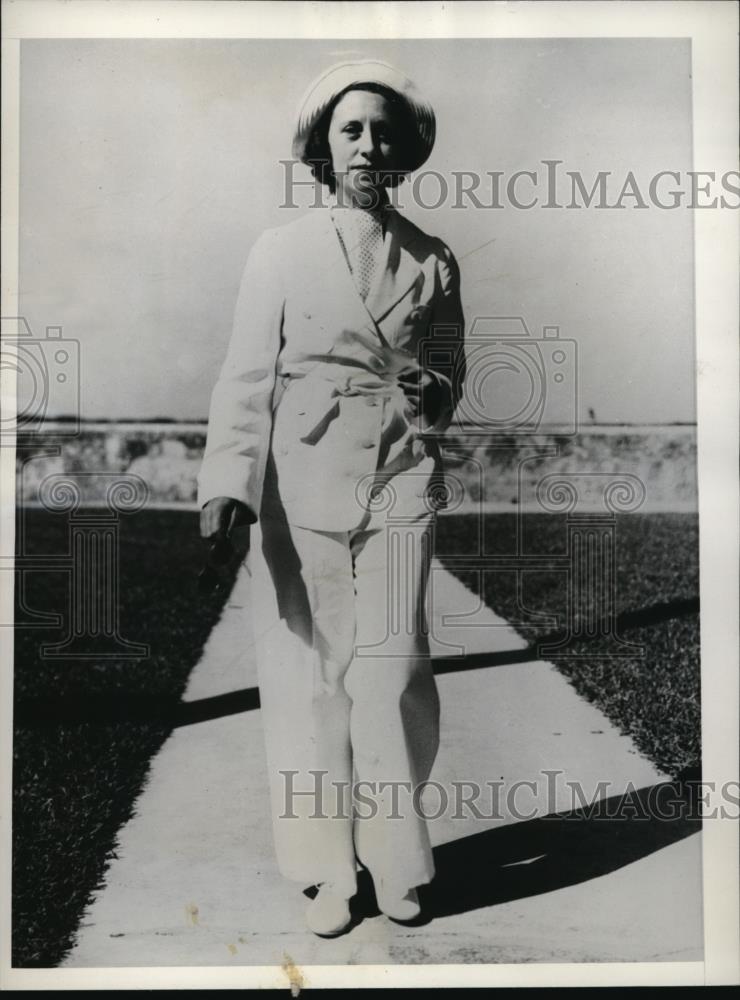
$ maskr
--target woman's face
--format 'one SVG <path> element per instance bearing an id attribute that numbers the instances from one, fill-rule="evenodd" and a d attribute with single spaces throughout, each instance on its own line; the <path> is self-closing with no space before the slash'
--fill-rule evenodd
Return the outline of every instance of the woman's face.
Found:
<path id="1" fill-rule="evenodd" d="M 328 140 L 340 203 L 372 207 L 377 204 L 380 192 L 387 182 L 387 175 L 394 169 L 399 145 L 393 108 L 382 94 L 361 90 L 351 90 L 342 97 L 333 110 L 328 132 Z"/>

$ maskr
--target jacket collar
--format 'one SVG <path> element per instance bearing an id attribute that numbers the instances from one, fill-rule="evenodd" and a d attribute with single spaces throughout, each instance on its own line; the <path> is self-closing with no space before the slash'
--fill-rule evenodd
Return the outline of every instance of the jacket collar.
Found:
<path id="1" fill-rule="evenodd" d="M 379 204 L 371 209 L 356 209 L 345 203 L 340 204 L 339 198 L 336 193 L 329 193 L 327 202 L 329 209 L 332 213 L 339 211 L 353 212 L 354 211 L 371 211 L 378 214 L 383 220 L 384 225 L 388 210 L 392 207 L 384 188 L 379 198 Z"/>
<path id="2" fill-rule="evenodd" d="M 353 211 L 353 209 L 337 207 L 336 199 L 332 198 L 329 203 L 329 211 L 318 210 L 331 248 L 331 259 L 325 263 L 342 275 L 340 280 L 348 282 L 354 295 L 369 315 L 375 328 L 406 294 L 418 278 L 421 269 L 412 251 L 419 232 L 388 202 L 383 208 L 384 230 L 383 246 L 371 288 L 364 302 L 357 291 L 341 247 L 331 215 L 331 209 L 336 207 L 338 211 Z"/>
<path id="3" fill-rule="evenodd" d="M 412 252 L 417 233 L 416 229 L 390 205 L 386 211 L 386 224 L 383 248 L 379 265 L 371 288 L 365 302 L 366 307 L 378 324 L 398 302 L 402 299 L 417 280 L 421 272 L 421 268 Z"/>

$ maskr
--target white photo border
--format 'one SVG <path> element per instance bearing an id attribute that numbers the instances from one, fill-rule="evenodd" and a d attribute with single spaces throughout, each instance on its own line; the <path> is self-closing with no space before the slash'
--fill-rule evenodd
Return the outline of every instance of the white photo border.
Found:
<path id="1" fill-rule="evenodd" d="M 553 0 L 549 2 L 413 2 L 405 3 L 247 2 L 214 3 L 196 0 L 9 0 L 3 3 L 2 83 L 2 303 L 3 315 L 16 315 L 18 268 L 18 129 L 20 40 L 28 38 L 453 38 L 688 37 L 692 39 L 694 170 L 737 171 L 738 127 L 738 7 L 729 0 Z M 718 805 L 722 784 L 738 780 L 738 438 L 738 214 L 730 209 L 694 210 L 700 566 L 703 775 L 718 790 L 704 801 L 707 812 Z M 305 987 L 440 986 L 482 986 L 715 985 L 740 983 L 740 902 L 738 898 L 738 824 L 730 818 L 703 823 L 704 962 L 386 966 L 301 966 Z M 176 988 L 286 988 L 290 983 L 281 967 L 192 967 L 164 968 L 10 969 L 10 947 L 12 699 L 13 643 L 4 641 L 0 662 L 0 744 L 2 751 L 1 803 L 0 988 L 11 989 Z M 14 551 L 14 452 L 2 448 L 1 552 Z M 12 574 L 1 574 L 0 609 L 4 621 L 12 620 Z M 3 405 L 13 405 L 15 389 L 3 371 Z"/>

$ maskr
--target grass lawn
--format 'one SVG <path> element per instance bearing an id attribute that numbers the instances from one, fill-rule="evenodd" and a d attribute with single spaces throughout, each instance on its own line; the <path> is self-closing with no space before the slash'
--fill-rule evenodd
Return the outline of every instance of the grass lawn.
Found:
<path id="1" fill-rule="evenodd" d="M 175 707 L 225 600 L 222 596 L 202 600 L 194 583 L 204 554 L 193 513 L 150 511 L 126 516 L 121 519 L 120 573 L 121 633 L 126 640 L 148 644 L 152 655 L 142 660 L 43 660 L 39 646 L 63 639 L 63 631 L 52 628 L 15 630 L 15 694 L 13 854 L 13 963 L 21 966 L 54 967 L 68 949 L 90 894 L 100 882 L 118 830 L 129 817 L 151 760 L 172 730 L 167 713 Z M 64 516 L 26 510 L 26 542 L 29 552 L 64 554 L 67 546 L 67 520 Z M 68 585 L 62 572 L 29 572 L 24 601 L 34 611 L 63 610 Z"/>
<path id="2" fill-rule="evenodd" d="M 172 730 L 174 711 L 225 600 L 224 596 L 200 597 L 194 583 L 203 555 L 194 513 L 147 510 L 121 519 L 120 576 L 121 633 L 126 639 L 150 645 L 150 657 L 140 660 L 47 660 L 40 655 L 40 645 L 63 639 L 62 629 L 17 628 L 15 635 L 15 707 L 13 847 L 13 965 L 27 967 L 56 967 L 69 949 L 90 894 L 101 882 L 119 828 L 129 818 L 151 760 Z M 618 593 L 621 635 L 646 646 L 646 658 L 598 659 L 599 639 L 577 645 L 555 662 L 582 695 L 591 700 L 636 741 L 637 746 L 670 774 L 698 764 L 700 752 L 697 532 L 696 518 L 681 515 L 623 516 L 618 523 Z M 509 570 L 486 573 L 481 581 L 459 571 L 467 585 L 482 588 L 485 601 L 534 643 L 543 636 L 518 605 L 514 576 Z M 64 555 L 68 544 L 66 516 L 26 510 L 23 533 L 28 553 Z M 24 588 L 24 604 L 36 611 L 64 609 L 68 584 L 63 572 L 28 572 Z M 563 613 L 563 576 L 557 572 L 526 573 L 520 598 L 526 608 Z M 552 514 L 523 518 L 525 551 L 555 555 L 564 551 L 565 520 Z M 464 517 L 446 517 L 439 520 L 437 552 L 442 560 L 470 550 L 471 522 Z M 487 516 L 483 523 L 486 553 L 513 552 L 516 515 Z"/>
<path id="3" fill-rule="evenodd" d="M 701 749 L 698 542 L 698 518 L 685 514 L 626 514 L 617 517 L 615 612 L 619 637 L 645 648 L 642 656 L 611 656 L 603 638 L 573 641 L 556 657 L 547 655 L 581 695 L 598 706 L 658 766 L 673 777 L 699 768 Z M 533 612 L 555 614 L 562 624 L 566 619 L 566 582 L 563 572 L 529 571 L 523 574 L 519 594 L 515 571 L 501 569 L 479 574 L 455 568 L 452 557 L 468 554 L 477 532 L 474 520 L 464 517 L 438 519 L 437 553 L 441 561 L 501 616 L 512 622 L 533 647 L 556 638 L 553 628 L 535 625 Z M 566 517 L 547 513 L 519 516 L 521 548 L 528 555 L 558 556 L 566 553 Z M 504 556 L 514 552 L 518 518 L 515 513 L 485 516 L 482 525 L 483 554 Z"/>

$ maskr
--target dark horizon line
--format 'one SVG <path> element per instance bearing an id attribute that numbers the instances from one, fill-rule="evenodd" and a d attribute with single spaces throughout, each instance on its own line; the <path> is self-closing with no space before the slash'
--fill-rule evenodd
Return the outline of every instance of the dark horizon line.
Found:
<path id="1" fill-rule="evenodd" d="M 47 424 L 76 422 L 82 425 L 99 423 L 116 424 L 155 424 L 159 423 L 178 424 L 201 424 L 207 427 L 208 417 L 181 418 L 160 416 L 156 417 L 80 417 L 69 415 L 59 416 L 42 418 L 36 422 L 28 421 L 28 425 L 33 426 Z M 601 427 L 678 426 L 697 427 L 697 421 L 679 420 L 671 421 L 637 420 L 635 421 L 591 421 L 580 424 L 578 429 Z M 566 426 L 565 422 L 540 423 L 538 426 L 545 428 L 551 427 L 555 428 Z M 458 425 L 462 428 L 471 427 L 480 428 L 481 425 L 468 422 Z M 506 429 L 500 428 L 501 433 L 507 433 Z"/>

